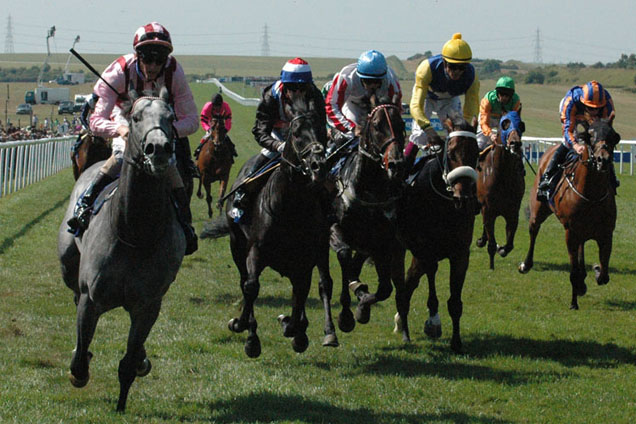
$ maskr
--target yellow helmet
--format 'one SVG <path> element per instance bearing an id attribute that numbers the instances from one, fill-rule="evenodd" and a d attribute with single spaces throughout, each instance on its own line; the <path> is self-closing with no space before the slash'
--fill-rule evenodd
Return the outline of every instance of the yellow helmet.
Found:
<path id="1" fill-rule="evenodd" d="M 445 43 L 442 49 L 442 55 L 445 61 L 451 63 L 469 63 L 472 58 L 472 52 L 470 46 L 462 38 L 461 33 L 455 33 L 451 39 Z"/>

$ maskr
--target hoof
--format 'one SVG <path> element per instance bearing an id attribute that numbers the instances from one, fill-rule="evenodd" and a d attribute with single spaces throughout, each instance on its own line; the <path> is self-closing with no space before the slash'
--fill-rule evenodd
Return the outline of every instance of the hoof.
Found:
<path id="1" fill-rule="evenodd" d="M 585 283 L 581 283 L 578 287 L 575 288 L 575 292 L 576 296 L 584 296 L 587 292 L 587 286 Z"/>
<path id="2" fill-rule="evenodd" d="M 436 339 L 440 338 L 442 334 L 442 329 L 441 325 L 437 324 L 433 324 L 430 320 L 431 319 L 427 319 L 424 330 L 425 334 L 431 338 Z"/>
<path id="3" fill-rule="evenodd" d="M 261 345 L 260 340 L 257 335 L 252 335 L 254 336 L 249 336 L 245 344 L 244 350 L 247 356 L 251 358 L 256 358 L 260 356 L 261 352 Z"/>
<path id="4" fill-rule="evenodd" d="M 572 310 L 579 310 L 579 305 L 574 303 L 570 305 L 569 309 Z"/>
<path id="5" fill-rule="evenodd" d="M 463 353 L 463 346 L 461 340 L 457 339 L 458 340 L 453 339 L 451 342 L 451 348 L 454 353 L 459 354 Z"/>
<path id="6" fill-rule="evenodd" d="M 365 324 L 369 322 L 370 318 L 370 305 L 367 304 L 359 303 L 356 309 L 355 316 L 356 321 L 361 324 Z"/>
<path id="7" fill-rule="evenodd" d="M 600 265 L 596 264 L 593 268 L 595 274 L 595 278 L 598 285 L 604 285 L 608 283 L 609 281 L 609 275 L 602 276 L 601 272 L 601 268 Z"/>
<path id="8" fill-rule="evenodd" d="M 355 327 L 355 321 L 352 312 L 348 309 L 343 309 L 340 313 L 338 317 L 338 326 L 341 331 L 347 333 L 352 332 Z"/>
<path id="9" fill-rule="evenodd" d="M 487 241 L 486 238 L 482 237 L 481 237 L 476 240 L 476 245 L 478 248 L 482 248 L 486 245 Z"/>
<path id="10" fill-rule="evenodd" d="M 79 388 L 85 387 L 89 380 L 90 376 L 88 375 L 84 378 L 83 379 L 77 378 L 71 373 L 69 375 L 69 379 L 71 383 L 74 387 Z"/>
<path id="11" fill-rule="evenodd" d="M 288 337 L 288 338 L 296 336 L 295 335 L 295 331 L 294 327 L 289 325 L 291 321 L 291 317 L 282 314 L 277 317 L 277 319 L 284 331 L 283 333 L 284 337 Z"/>
<path id="12" fill-rule="evenodd" d="M 323 339 L 322 346 L 329 347 L 338 347 L 339 343 L 336 334 L 327 334 Z"/>
<path id="13" fill-rule="evenodd" d="M 303 353 L 307 348 L 309 344 L 309 341 L 307 336 L 306 333 L 301 333 L 303 334 L 299 334 L 293 338 L 292 342 L 292 346 L 295 352 L 299 353 Z"/>
<path id="14" fill-rule="evenodd" d="M 497 252 L 502 258 L 507 256 L 508 254 L 512 249 L 509 249 L 505 246 L 499 246 L 498 244 L 497 248 Z"/>
<path id="15" fill-rule="evenodd" d="M 352 292 L 358 296 L 357 291 L 361 291 L 363 293 L 368 293 L 368 285 L 359 281 L 353 281 L 349 283 L 349 288 Z"/>
<path id="16" fill-rule="evenodd" d="M 136 375 L 139 377 L 143 377 L 147 376 L 150 372 L 152 368 L 152 365 L 148 358 L 146 357 L 138 366 L 136 370 Z"/>
<path id="17" fill-rule="evenodd" d="M 518 270 L 520 273 L 525 274 L 529 272 L 531 268 L 531 266 L 527 266 L 525 262 L 523 262 L 519 265 Z"/>

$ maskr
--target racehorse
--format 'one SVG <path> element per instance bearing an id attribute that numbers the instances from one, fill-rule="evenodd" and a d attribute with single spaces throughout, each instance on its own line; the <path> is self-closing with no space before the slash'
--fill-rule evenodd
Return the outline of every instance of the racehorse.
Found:
<path id="1" fill-rule="evenodd" d="M 519 272 L 526 273 L 532 268 L 535 243 L 541 225 L 553 212 L 565 228 L 565 235 L 570 264 L 570 280 L 572 288 L 571 309 L 579 309 L 577 297 L 585 295 L 587 288 L 585 281 L 586 273 L 584 257 L 584 243 L 588 240 L 595 240 L 598 246 L 600 264 L 593 267 L 597 284 L 602 285 L 609 283 L 608 270 L 616 219 L 615 191 L 610 180 L 610 167 L 613 167 L 613 152 L 621 137 L 612 127 L 614 116 L 613 112 L 609 119 L 595 120 L 591 123 L 578 123 L 575 129 L 575 136 L 580 143 L 585 143 L 586 148 L 580 156 L 576 155 L 565 163 L 560 180 L 549 203 L 537 200 L 536 193 L 540 178 L 557 147 L 555 146 L 546 152 L 541 159 L 536 179 L 530 194 L 530 218 L 529 222 L 530 244 L 526 259 L 519 265 Z"/>
<path id="2" fill-rule="evenodd" d="M 268 266 L 289 279 L 292 285 L 292 317 L 281 315 L 279 319 L 286 337 L 292 337 L 292 347 L 297 352 L 304 352 L 308 346 L 306 331 L 308 324 L 304 306 L 310 289 L 313 268 L 320 262 L 328 268 L 328 230 L 321 193 L 326 174 L 325 155 L 326 134 L 321 120 L 317 119 L 319 108 L 325 108 L 322 104 L 317 105 L 300 97 L 291 104 L 286 104 L 283 111 L 290 123 L 279 167 L 273 171 L 262 188 L 254 198 L 242 219 L 237 223 L 229 216 L 232 200 L 227 203 L 227 223 L 229 227 L 231 252 L 240 274 L 240 285 L 243 296 L 243 305 L 240 317 L 231 319 L 228 325 L 230 330 L 237 333 L 249 330 L 244 349 L 248 357 L 258 357 L 261 352 L 261 344 L 257 332 L 257 323 L 254 313 L 254 303 L 257 298 L 260 286 L 259 277 L 264 268 Z M 338 345 L 329 309 L 326 313 L 325 338 L 324 345 Z M 233 190 L 241 183 L 252 168 L 257 157 L 253 157 L 244 164 L 233 186 Z M 331 295 L 333 282 L 320 280 L 320 293 L 326 308 L 330 307 L 326 297 Z"/>
<path id="3" fill-rule="evenodd" d="M 71 159 L 74 177 L 76 181 L 82 172 L 87 169 L 92 165 L 97 162 L 108 159 L 112 153 L 112 149 L 109 141 L 107 141 L 100 137 L 94 135 L 89 131 L 82 131 L 73 147 L 71 154 Z"/>
<path id="4" fill-rule="evenodd" d="M 362 129 L 358 149 L 348 156 L 336 178 L 336 185 L 339 189 L 332 204 L 332 214 L 334 222 L 331 227 L 330 246 L 336 253 L 342 272 L 342 287 L 340 297 L 342 310 L 338 318 L 339 328 L 346 333 L 355 328 L 355 320 L 362 324 L 369 322 L 371 305 L 388 298 L 392 291 L 391 278 L 392 250 L 398 242 L 395 236 L 395 212 L 396 200 L 401 196 L 405 163 L 403 153 L 405 138 L 405 124 L 401 117 L 401 109 L 397 99 L 377 99 L 372 95 L 370 99 L 371 110 Z M 365 259 L 369 256 L 373 259 L 378 277 L 378 290 L 372 294 L 368 292 L 368 285 L 359 281 L 361 267 Z M 359 299 L 354 321 L 351 309 L 350 289 Z M 321 268 L 321 275 L 329 271 Z"/>
<path id="5" fill-rule="evenodd" d="M 478 168 L 477 195 L 480 204 L 483 223 L 482 236 L 476 241 L 476 245 L 481 248 L 488 244 L 489 263 L 490 269 L 494 269 L 494 258 L 496 252 L 502 257 L 506 257 L 514 247 L 514 238 L 518 226 L 520 205 L 525 191 L 525 184 L 521 135 L 525 127 L 517 112 L 512 111 L 503 116 L 500 121 L 497 142 L 486 149 L 481 154 Z M 501 246 L 496 243 L 495 234 L 495 221 L 498 216 L 503 216 L 506 223 L 506 244 Z M 503 143 L 501 139 L 502 133 L 504 137 Z"/>
<path id="6" fill-rule="evenodd" d="M 455 116 L 443 122 L 449 134 L 441 150 L 424 164 L 419 173 L 408 186 L 398 208 L 398 237 L 404 245 L 395 254 L 402 264 L 393 270 L 404 273 L 405 248 L 411 251 L 413 258 L 404 282 L 396 286 L 396 331 L 402 330 L 403 341 L 410 341 L 408 318 L 411 297 L 422 275 L 427 274 L 429 290 L 427 303 L 429 316 L 425 324 L 425 333 L 431 338 L 439 338 L 442 333 L 441 321 L 438 312 L 438 301 L 436 293 L 435 278 L 439 261 L 448 257 L 450 264 L 450 297 L 447 303 L 453 326 L 451 345 L 452 351 L 461 352 L 460 323 L 462 312 L 461 294 L 469 262 L 470 246 L 472 239 L 475 215 L 479 209 L 476 196 L 477 164 L 479 151 L 476 139 L 476 117 L 470 124 L 461 117 Z M 398 276 L 393 283 L 404 281 Z"/>
<path id="7" fill-rule="evenodd" d="M 173 123 L 175 116 L 168 102 L 168 91 L 162 87 L 159 97 L 139 97 L 131 91 L 130 130 L 117 189 L 107 195 L 99 213 L 93 216 L 89 227 L 79 238 L 68 233 L 66 222 L 72 216 L 75 202 L 99 170 L 100 163 L 96 164 L 81 175 L 75 186 L 58 235 L 58 250 L 64 282 L 74 292 L 77 309 L 77 344 L 72 356 L 70 380 L 75 387 L 84 387 L 89 379 L 89 362 L 92 356 L 88 350 L 100 315 L 120 305 L 130 313 L 131 323 L 126 352 L 119 365 L 120 392 L 116 410 L 124 412 L 129 390 L 136 376 L 146 376 L 151 367 L 144 348 L 144 343 L 159 314 L 163 296 L 175 279 L 183 258 L 186 246 L 185 237 L 169 195 L 170 191 L 167 173 L 173 151 Z"/>
<path id="8" fill-rule="evenodd" d="M 211 182 L 220 181 L 219 192 L 219 200 L 216 204 L 220 214 L 222 210 L 222 204 L 221 200 L 225 193 L 233 160 L 232 152 L 231 148 L 226 140 L 227 133 L 223 116 L 213 114 L 210 127 L 210 135 L 205 141 L 197 160 L 197 165 L 200 175 L 197 197 L 202 199 L 201 185 L 205 187 L 209 219 L 213 214 L 212 210 Z"/>

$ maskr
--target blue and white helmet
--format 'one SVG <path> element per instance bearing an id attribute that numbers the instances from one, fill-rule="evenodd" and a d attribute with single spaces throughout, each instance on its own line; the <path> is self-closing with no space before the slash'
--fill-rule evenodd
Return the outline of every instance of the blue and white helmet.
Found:
<path id="1" fill-rule="evenodd" d="M 385 76 L 387 72 L 387 63 L 383 54 L 376 50 L 370 50 L 361 54 L 358 60 L 356 69 L 357 75 L 361 78 L 377 79 Z"/>
<path id="2" fill-rule="evenodd" d="M 297 57 L 286 62 L 281 72 L 281 77 L 280 79 L 282 83 L 312 83 L 313 79 L 310 65 L 306 61 L 301 58 Z"/>

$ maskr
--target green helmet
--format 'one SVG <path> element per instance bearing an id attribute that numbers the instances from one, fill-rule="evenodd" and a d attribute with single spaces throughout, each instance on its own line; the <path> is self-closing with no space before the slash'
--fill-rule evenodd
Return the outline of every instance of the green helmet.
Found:
<path id="1" fill-rule="evenodd" d="M 496 88 L 503 88 L 511 90 L 514 92 L 515 90 L 515 86 L 514 81 L 511 77 L 507 76 L 504 76 L 500 77 L 496 84 Z"/>

